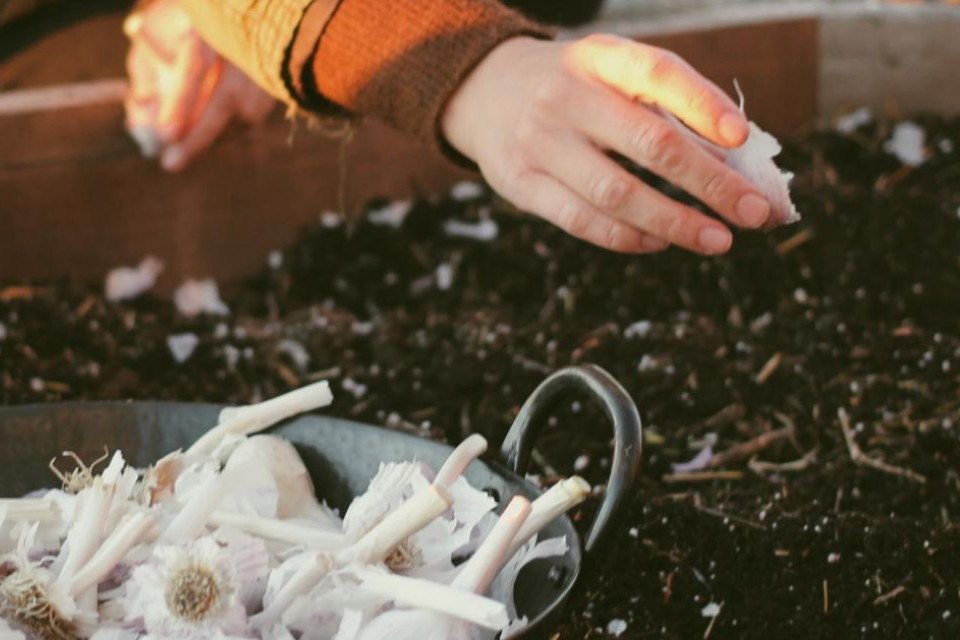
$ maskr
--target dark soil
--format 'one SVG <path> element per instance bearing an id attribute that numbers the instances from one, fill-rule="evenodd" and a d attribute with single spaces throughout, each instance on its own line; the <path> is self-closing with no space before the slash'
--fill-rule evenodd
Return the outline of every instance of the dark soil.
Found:
<path id="1" fill-rule="evenodd" d="M 225 287 L 230 317 L 185 320 L 169 303 L 149 297 L 121 306 L 104 303 L 97 286 L 71 283 L 3 283 L 0 317 L 7 335 L 0 345 L 0 402 L 7 404 L 74 399 L 125 398 L 249 402 L 325 376 L 335 381 L 335 414 L 456 442 L 473 429 L 500 439 L 527 395 L 552 369 L 592 361 L 612 372 L 636 398 L 646 429 L 642 490 L 608 545 L 616 560 L 569 609 L 556 638 L 603 638 L 612 619 L 627 621 L 621 638 L 958 638 L 960 625 L 960 162 L 948 141 L 960 145 L 960 121 L 924 120 L 932 155 L 922 167 L 908 171 L 882 150 L 888 127 L 871 124 L 854 136 L 814 133 L 787 149 L 780 162 L 798 173 L 793 192 L 804 221 L 770 234 L 741 234 L 729 256 L 709 260 L 675 250 L 643 258 L 609 254 L 573 240 L 540 221 L 516 215 L 488 196 L 466 203 L 449 200 L 418 204 L 400 231 L 368 224 L 311 229 L 257 278 Z M 538 472 L 545 477 L 578 469 L 593 483 L 604 483 L 610 460 L 609 430 L 592 408 L 572 402 L 541 439 Z M 493 242 L 449 238 L 442 228 L 448 218 L 470 219 L 491 205 L 501 233 Z M 169 334 L 199 334 L 200 346 L 185 364 L 174 363 L 165 341 Z M 692 459 L 712 437 L 714 458 L 695 474 L 675 474 L 670 465 Z M 850 431 L 869 462 L 856 465 L 844 440 L 838 409 L 850 415 Z M 303 369 L 279 345 L 283 339 L 303 344 L 311 359 Z M 453 286 L 441 291 L 434 274 L 441 263 L 452 266 Z M 585 526 L 599 500 L 594 497 L 577 517 Z M 362 398 L 343 388 L 346 380 L 368 387 Z M 715 620 L 702 613 L 710 603 L 722 606 Z"/>

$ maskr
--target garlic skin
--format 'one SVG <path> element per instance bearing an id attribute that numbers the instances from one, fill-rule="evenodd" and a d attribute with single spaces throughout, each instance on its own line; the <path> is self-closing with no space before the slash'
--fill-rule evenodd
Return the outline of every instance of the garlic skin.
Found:
<path id="1" fill-rule="evenodd" d="M 289 519 L 303 519 L 317 522 L 337 531 L 341 526 L 339 519 L 327 508 L 317 501 L 315 489 L 308 471 L 295 447 L 284 439 L 271 435 L 257 435 L 245 439 L 233 451 L 226 464 L 226 469 L 230 469 L 242 464 L 251 463 L 268 472 L 274 481 L 278 494 L 277 510 L 274 516 L 282 520 Z"/>
<path id="2" fill-rule="evenodd" d="M 184 546 L 158 545 L 148 562 L 136 568 L 127 582 L 122 604 L 126 611 L 126 622 L 141 625 L 148 634 L 180 639 L 216 638 L 219 634 L 249 636 L 249 626 L 246 611 L 241 599 L 244 588 L 234 563 L 224 548 L 213 537 L 204 537 Z"/>
<path id="3" fill-rule="evenodd" d="M 781 171 L 772 159 L 781 153 L 782 147 L 776 138 L 763 130 L 755 122 L 749 121 L 749 137 L 740 147 L 726 151 L 726 164 L 756 185 L 768 199 L 770 206 L 770 214 L 763 228 L 770 229 L 783 225 L 796 223 L 801 219 L 790 197 L 789 184 L 793 177 L 793 173 Z M 740 101 L 740 111 L 745 113 L 745 97 L 736 79 L 734 85 Z"/>
<path id="4" fill-rule="evenodd" d="M 752 120 L 749 124 L 750 135 L 744 144 L 727 152 L 726 164 L 746 178 L 759 188 L 767 198 L 771 208 L 769 217 L 763 228 L 768 229 L 787 224 L 792 224 L 800 221 L 800 215 L 791 199 L 789 186 L 793 173 L 783 172 L 778 168 L 773 160 L 783 149 L 775 137 L 761 129 Z"/>
<path id="5" fill-rule="evenodd" d="M 13 629 L 3 617 L 0 617 L 0 637 L 4 640 L 27 640 L 26 636 L 21 632 Z M 101 638 L 96 640 L 102 640 Z"/>

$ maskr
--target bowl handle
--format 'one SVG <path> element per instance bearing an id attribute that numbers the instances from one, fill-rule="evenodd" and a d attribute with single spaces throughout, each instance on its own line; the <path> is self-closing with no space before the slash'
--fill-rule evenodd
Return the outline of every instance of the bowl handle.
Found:
<path id="1" fill-rule="evenodd" d="M 523 406 L 504 440 L 501 451 L 508 467 L 521 476 L 525 475 L 536 438 L 549 416 L 559 403 L 572 394 L 586 394 L 600 406 L 614 426 L 614 453 L 610 478 L 603 501 L 588 534 L 584 548 L 586 557 L 590 563 L 602 548 L 602 541 L 621 512 L 628 507 L 641 468 L 642 429 L 637 407 L 623 387 L 605 370 L 595 365 L 590 364 L 564 368 L 551 375 L 534 391 Z"/>

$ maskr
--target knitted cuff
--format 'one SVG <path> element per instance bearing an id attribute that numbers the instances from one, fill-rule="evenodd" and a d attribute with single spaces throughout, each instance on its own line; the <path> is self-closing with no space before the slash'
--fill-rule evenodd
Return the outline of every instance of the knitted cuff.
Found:
<path id="1" fill-rule="evenodd" d="M 438 135 L 438 124 L 443 108 L 460 83 L 491 50 L 504 41 L 517 36 L 551 37 L 548 30 L 492 0 L 393 0 L 387 4 L 381 0 L 342 0 L 320 38 L 312 64 L 314 97 L 320 99 L 319 110 L 325 100 L 353 112 L 375 117 L 457 157 Z"/>

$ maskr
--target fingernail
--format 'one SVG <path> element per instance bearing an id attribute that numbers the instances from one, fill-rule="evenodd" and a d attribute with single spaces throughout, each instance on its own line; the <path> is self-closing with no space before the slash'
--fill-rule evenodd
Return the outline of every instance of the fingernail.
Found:
<path id="1" fill-rule="evenodd" d="M 728 230 L 714 227 L 707 227 L 700 232 L 698 239 L 704 253 L 709 254 L 721 254 L 726 252 L 730 247 L 732 243 L 732 236 Z"/>
<path id="2" fill-rule="evenodd" d="M 161 157 L 161 165 L 164 170 L 173 172 L 180 169 L 184 159 L 184 153 L 181 147 L 177 146 L 171 146 L 164 151 Z"/>
<path id="3" fill-rule="evenodd" d="M 763 224 L 768 218 L 770 211 L 770 206 L 767 201 L 752 193 L 748 193 L 741 198 L 738 203 L 736 209 L 738 217 L 743 225 L 750 228 L 756 228 Z"/>
<path id="4" fill-rule="evenodd" d="M 641 247 L 646 251 L 654 252 L 663 250 L 669 246 L 669 242 L 658 237 L 649 235 L 644 235 L 641 239 Z"/>
<path id="5" fill-rule="evenodd" d="M 718 128 L 721 138 L 729 144 L 735 146 L 739 146 L 745 141 L 749 134 L 749 128 L 743 115 L 739 113 L 729 112 L 722 116 L 718 124 Z"/>

